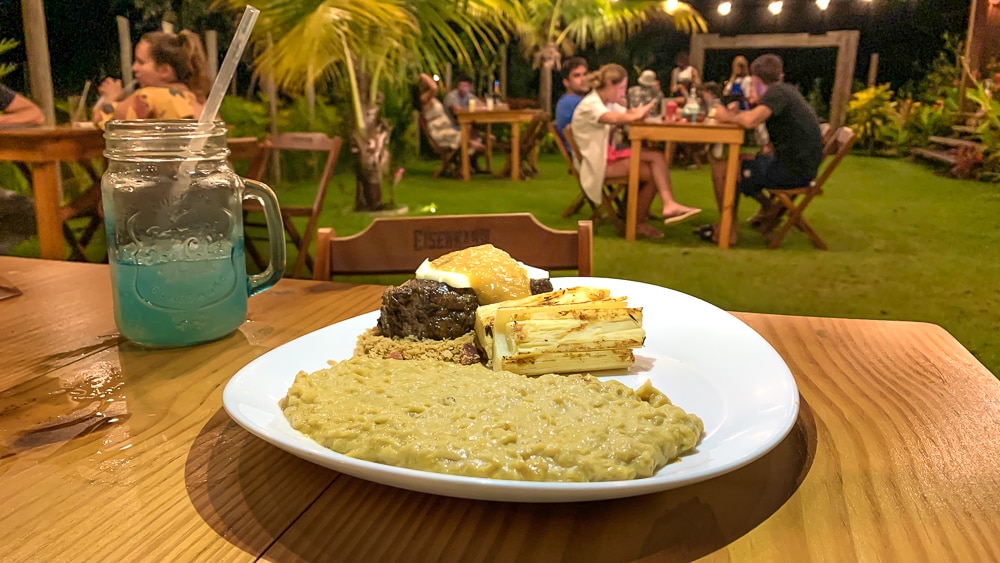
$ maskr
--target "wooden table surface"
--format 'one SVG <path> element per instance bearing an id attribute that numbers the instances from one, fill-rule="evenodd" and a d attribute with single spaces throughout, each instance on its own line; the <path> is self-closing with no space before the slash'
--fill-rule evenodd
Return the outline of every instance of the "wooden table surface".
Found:
<path id="1" fill-rule="evenodd" d="M 383 561 L 607 561 L 650 560 L 873 561 L 1000 560 L 1000 382 L 940 327 L 920 323 L 736 314 L 770 341 L 789 365 L 801 390 L 801 414 L 790 435 L 769 454 L 727 475 L 676 490 L 621 500 L 562 504 L 526 504 L 462 500 L 396 489 L 345 476 L 289 455 L 242 430 L 221 408 L 222 389 L 229 378 L 251 359 L 304 333 L 377 307 L 382 288 L 287 279 L 250 301 L 249 320 L 235 333 L 213 344 L 149 352 L 122 340 L 114 328 L 107 266 L 0 257 L 0 273 L 25 293 L 0 302 L 3 369 L 0 374 L 0 556 L 3 561 Z"/>
<path id="2" fill-rule="evenodd" d="M 511 181 L 520 181 L 520 125 L 531 121 L 541 110 L 529 109 L 512 110 L 508 109 L 478 109 L 473 111 L 461 110 L 455 114 L 461 131 L 461 148 L 462 170 L 463 181 L 471 180 L 469 142 L 471 135 L 471 126 L 475 123 L 490 125 L 504 123 L 511 125 Z M 487 169 L 491 169 L 492 149 L 492 141 L 488 128 L 486 141 Z"/>
<path id="3" fill-rule="evenodd" d="M 59 162 L 102 157 L 105 144 L 102 131 L 96 129 L 74 128 L 67 126 L 48 126 L 42 127 L 0 129 L 0 161 L 31 163 L 31 182 L 34 195 L 40 254 L 43 258 L 64 259 L 66 255 L 62 231 L 62 223 L 58 217 L 61 195 L 59 185 Z"/>
<path id="4" fill-rule="evenodd" d="M 721 220 L 718 244 L 721 249 L 729 248 L 730 233 L 733 228 L 733 209 L 735 205 L 740 146 L 744 140 L 744 129 L 736 125 L 704 122 L 698 123 L 676 122 L 654 122 L 644 121 L 629 125 L 629 135 L 631 146 L 629 185 L 627 195 L 626 240 L 635 240 L 636 229 L 640 160 L 639 155 L 644 141 L 662 141 L 667 143 L 669 154 L 672 143 L 720 143 L 729 145 L 723 199 L 723 207 L 720 211 Z"/>

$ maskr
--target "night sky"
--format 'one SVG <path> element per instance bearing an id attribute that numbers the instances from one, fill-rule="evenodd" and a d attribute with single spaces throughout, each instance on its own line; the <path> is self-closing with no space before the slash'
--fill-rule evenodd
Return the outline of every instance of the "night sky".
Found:
<path id="1" fill-rule="evenodd" d="M 715 11 L 719 0 L 691 0 L 709 22 L 710 31 L 727 35 L 751 33 L 804 32 L 819 33 L 835 29 L 858 29 L 862 32 L 855 77 L 863 81 L 867 75 L 869 54 L 879 52 L 879 82 L 890 81 L 897 87 L 908 81 L 918 80 L 942 46 L 941 36 L 946 31 L 964 33 L 967 25 L 969 5 L 968 0 L 832 0 L 827 11 L 821 12 L 811 0 L 785 0 L 782 14 L 773 17 L 766 9 L 767 0 L 733 0 L 733 12 L 724 18 Z M 85 80 L 118 73 L 118 53 L 115 15 L 128 12 L 128 3 L 115 0 L 46 0 L 45 4 L 56 95 L 61 97 L 81 91 Z M 626 47 L 582 50 L 592 63 L 617 62 L 629 68 L 651 67 L 664 74 L 672 67 L 675 54 L 687 48 L 688 37 L 671 29 L 649 27 L 633 37 Z M 807 89 L 815 78 L 823 80 L 825 90 L 832 85 L 835 49 L 780 52 L 786 60 L 787 79 Z M 0 0 L 0 37 L 23 40 L 20 0 Z M 705 78 L 718 80 L 727 77 L 730 61 L 735 52 L 711 51 L 706 56 Z M 512 63 L 519 62 L 524 68 L 511 70 L 513 94 L 527 95 L 538 79 L 529 64 L 512 57 Z M 23 47 L 0 56 L 4 62 L 22 63 L 21 68 L 5 80 L 9 86 L 24 92 L 27 78 L 23 69 L 25 57 Z M 133 38 L 145 31 L 142 23 L 133 21 Z M 759 53 L 744 51 L 750 59 Z"/>

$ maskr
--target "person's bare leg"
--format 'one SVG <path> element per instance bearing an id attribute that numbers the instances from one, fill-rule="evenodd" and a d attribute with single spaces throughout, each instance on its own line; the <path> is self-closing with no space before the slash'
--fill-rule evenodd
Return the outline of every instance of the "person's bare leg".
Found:
<path id="1" fill-rule="evenodd" d="M 647 238 L 663 238 L 663 233 L 648 223 L 648 210 L 657 194 L 657 190 L 652 179 L 652 174 L 646 162 L 640 162 L 640 183 L 637 201 L 636 233 Z M 622 159 L 607 165 L 605 177 L 620 177 L 627 176 L 630 171 L 630 164 L 629 159 Z"/>
<path id="2" fill-rule="evenodd" d="M 640 154 L 641 161 L 648 166 L 649 175 L 663 203 L 662 211 L 664 218 L 667 218 L 689 212 L 695 209 L 681 204 L 675 200 L 672 190 L 668 168 L 662 152 L 647 149 L 643 149 Z M 640 177 L 644 180 L 648 179 Z"/>

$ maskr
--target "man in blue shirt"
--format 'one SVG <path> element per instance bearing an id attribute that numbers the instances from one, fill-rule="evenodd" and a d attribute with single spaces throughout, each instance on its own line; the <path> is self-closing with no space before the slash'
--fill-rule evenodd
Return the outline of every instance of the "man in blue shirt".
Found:
<path id="1" fill-rule="evenodd" d="M 571 123 L 574 111 L 582 99 L 590 90 L 587 61 L 580 57 L 574 57 L 565 61 L 562 66 L 563 84 L 567 92 L 561 96 L 557 102 L 555 114 L 555 123 L 556 129 L 565 147 L 570 150 L 563 133 L 564 128 Z"/>

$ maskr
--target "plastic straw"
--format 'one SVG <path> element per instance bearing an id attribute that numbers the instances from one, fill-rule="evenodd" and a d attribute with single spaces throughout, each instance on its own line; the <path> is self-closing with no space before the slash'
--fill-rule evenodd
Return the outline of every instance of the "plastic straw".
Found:
<path id="1" fill-rule="evenodd" d="M 240 24 L 237 29 L 209 95 L 199 120 L 199 124 L 211 123 L 214 119 L 220 108 L 223 99 L 235 72 L 238 63 L 244 51 L 260 11 L 253 6 L 247 5 Z"/>
<path id="2" fill-rule="evenodd" d="M 188 177 L 195 167 L 195 161 L 191 158 L 195 152 L 202 150 L 207 140 L 207 134 L 211 128 L 236 69 L 238 63 L 245 49 L 254 26 L 260 12 L 257 8 L 247 5 L 245 11 L 219 71 L 214 82 L 198 122 L 195 133 L 185 150 L 185 159 L 181 164 L 177 179 L 181 182 Z M 173 190 L 178 191 L 186 186 L 175 184 Z"/>

